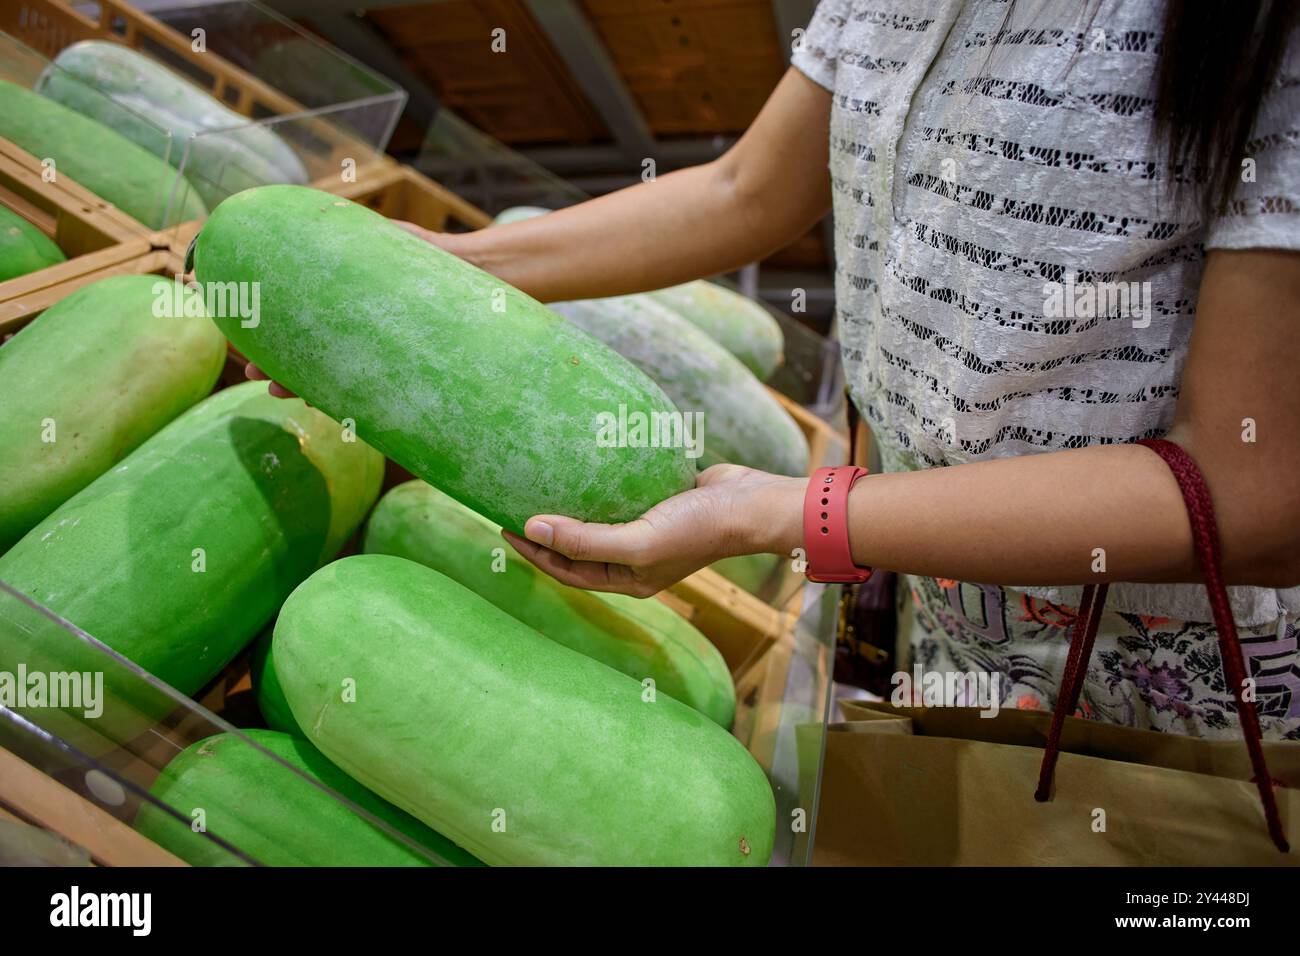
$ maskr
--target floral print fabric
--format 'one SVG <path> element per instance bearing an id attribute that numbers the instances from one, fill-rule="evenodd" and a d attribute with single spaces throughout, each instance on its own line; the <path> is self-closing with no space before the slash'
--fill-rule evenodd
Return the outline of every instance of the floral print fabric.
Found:
<path id="1" fill-rule="evenodd" d="M 900 581 L 900 642 L 911 644 L 909 668 L 919 665 L 924 672 L 997 674 L 1001 707 L 1051 711 L 1055 703 L 1077 610 L 1011 589 L 909 575 Z M 1215 625 L 1106 610 L 1102 619 L 1076 716 L 1143 729 L 1225 739 L 1241 737 L 1235 701 L 1224 680 Z M 1300 667 L 1296 666 L 1299 629 L 1294 619 L 1284 617 L 1275 625 L 1239 629 L 1247 674 L 1255 679 L 1256 705 L 1265 739 L 1300 740 Z"/>

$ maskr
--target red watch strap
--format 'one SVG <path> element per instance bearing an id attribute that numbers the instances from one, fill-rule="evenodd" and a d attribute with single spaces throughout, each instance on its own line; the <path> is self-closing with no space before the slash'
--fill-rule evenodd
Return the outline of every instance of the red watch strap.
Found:
<path id="1" fill-rule="evenodd" d="M 849 492 L 856 481 L 868 473 L 866 468 L 855 466 L 840 466 L 817 469 L 810 478 L 805 495 L 803 528 L 807 565 L 806 574 L 809 580 L 821 583 L 859 583 L 867 580 L 873 571 L 854 565 L 848 536 L 847 503 Z"/>

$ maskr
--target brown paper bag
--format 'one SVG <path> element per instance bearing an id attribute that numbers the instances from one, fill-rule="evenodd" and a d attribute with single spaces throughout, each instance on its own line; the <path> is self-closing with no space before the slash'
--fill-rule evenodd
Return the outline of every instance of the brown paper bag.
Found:
<path id="1" fill-rule="evenodd" d="M 1280 853 L 1268 838 L 1247 755 L 1239 740 L 1209 741 L 1066 718 L 1052 800 L 1036 803 L 1034 790 L 1052 715 L 1010 710 L 984 720 L 974 708 L 896 708 L 891 705 L 846 701 L 840 703 L 848 721 L 828 727 L 813 855 L 815 865 L 1295 865 L 1297 853 Z M 1300 809 L 1300 742 L 1264 743 L 1284 826 L 1294 843 Z"/>

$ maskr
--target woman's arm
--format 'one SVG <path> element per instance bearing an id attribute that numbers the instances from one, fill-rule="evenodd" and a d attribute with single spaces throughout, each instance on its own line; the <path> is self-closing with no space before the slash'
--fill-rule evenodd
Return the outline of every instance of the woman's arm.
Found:
<path id="1" fill-rule="evenodd" d="M 1177 484 L 1162 460 L 1146 448 L 1124 445 L 1045 453 L 915 472 L 871 476 L 855 484 L 849 500 L 850 540 L 858 563 L 925 575 L 1003 585 L 1070 585 L 1102 581 L 1171 582 L 1198 580 L 1189 525 Z M 1174 425 L 1168 435 L 1198 462 L 1214 498 L 1227 583 L 1285 587 L 1300 581 L 1300 254 L 1274 250 L 1216 251 L 1209 253 Z M 648 596 L 723 555 L 764 551 L 787 554 L 802 544 L 803 479 L 774 478 L 731 466 L 721 466 L 701 475 L 701 487 L 664 502 L 638 521 L 612 527 L 556 517 L 533 518 L 526 528 L 529 538 L 554 550 L 509 536 L 526 557 L 567 584 Z M 1105 549 L 1105 573 L 1092 571 L 1096 548 Z M 1247 418 L 1253 422 L 1254 442 L 1243 441 Z"/>
<path id="2" fill-rule="evenodd" d="M 829 210 L 828 129 L 830 94 L 796 70 L 790 68 L 744 136 L 715 162 L 686 169 L 541 217 L 467 234 L 437 234 L 414 229 L 439 245 L 544 302 L 608 296 L 656 289 L 734 269 L 768 255 L 803 234 Z"/>

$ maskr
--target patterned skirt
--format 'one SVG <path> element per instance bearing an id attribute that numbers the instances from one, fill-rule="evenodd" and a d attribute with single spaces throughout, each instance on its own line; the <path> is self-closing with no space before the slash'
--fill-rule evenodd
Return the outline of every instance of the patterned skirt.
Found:
<path id="1" fill-rule="evenodd" d="M 1055 702 L 1078 609 L 1048 602 L 1011 589 L 923 577 L 901 576 L 899 590 L 900 652 L 910 647 L 909 673 L 918 667 L 921 673 L 995 675 L 999 706 L 1051 711 Z M 1076 716 L 1143 729 L 1220 739 L 1241 738 L 1234 699 L 1225 683 L 1214 625 L 1107 611 L 1102 619 Z M 1300 740 L 1300 657 L 1297 653 L 1297 622 L 1283 619 L 1282 624 L 1239 630 L 1248 676 L 1254 678 L 1256 704 L 1265 738 Z"/>

